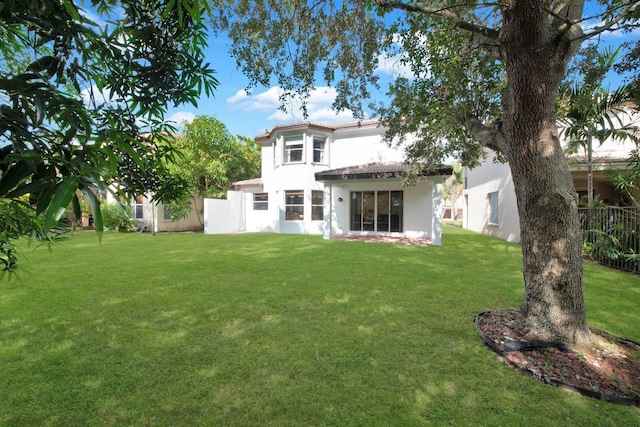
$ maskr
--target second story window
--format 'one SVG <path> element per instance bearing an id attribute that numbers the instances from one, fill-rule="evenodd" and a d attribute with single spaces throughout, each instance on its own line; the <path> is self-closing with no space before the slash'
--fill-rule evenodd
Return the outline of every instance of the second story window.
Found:
<path id="1" fill-rule="evenodd" d="M 290 138 L 285 139 L 284 163 L 295 163 L 303 161 L 304 147 L 302 136 Z"/>
<path id="2" fill-rule="evenodd" d="M 313 163 L 326 163 L 326 138 L 322 137 L 315 136 L 313 139 Z"/>

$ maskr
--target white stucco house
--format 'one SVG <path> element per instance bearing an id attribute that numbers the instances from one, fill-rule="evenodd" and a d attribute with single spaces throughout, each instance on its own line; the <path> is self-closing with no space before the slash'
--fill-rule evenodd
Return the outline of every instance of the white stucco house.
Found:
<path id="1" fill-rule="evenodd" d="M 494 161 L 495 153 L 487 149 L 485 159 L 478 167 L 471 169 L 465 167 L 463 196 L 464 204 L 463 227 L 478 232 L 516 243 L 520 243 L 520 228 L 515 191 L 509 165 Z M 594 195 L 607 205 L 625 205 L 624 196 L 606 179 L 606 171 L 627 169 L 631 151 L 637 147 L 632 141 L 609 140 L 600 145 L 593 145 L 592 163 Z M 582 199 L 587 196 L 587 161 L 584 151 L 568 155 L 567 159 L 578 197 Z M 636 124 L 640 118 L 630 115 L 624 119 L 624 124 Z"/>
<path id="2" fill-rule="evenodd" d="M 442 180 L 451 174 L 451 166 L 446 166 L 424 172 L 415 185 L 404 187 L 403 181 L 408 169 L 404 149 L 390 146 L 383 142 L 384 129 L 375 121 L 363 121 L 332 125 L 324 125 L 306 122 L 279 126 L 255 139 L 262 147 L 262 177 L 235 183 L 226 200 L 206 199 L 204 209 L 205 233 L 225 233 L 243 231 L 323 235 L 327 239 L 337 235 L 369 235 L 419 237 L 430 238 L 435 245 L 441 244 L 441 194 Z"/>

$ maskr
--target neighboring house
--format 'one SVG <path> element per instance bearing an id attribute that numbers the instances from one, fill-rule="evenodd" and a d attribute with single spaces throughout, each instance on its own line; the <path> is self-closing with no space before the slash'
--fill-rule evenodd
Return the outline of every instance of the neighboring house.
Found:
<path id="1" fill-rule="evenodd" d="M 517 210 L 515 191 L 509 165 L 493 161 L 494 153 L 487 149 L 487 159 L 483 160 L 478 167 L 471 169 L 465 167 L 464 176 L 464 189 L 462 197 L 464 204 L 462 226 L 468 229 L 516 243 L 520 242 L 519 216 Z"/>
<path id="2" fill-rule="evenodd" d="M 384 128 L 380 127 L 378 121 L 362 121 L 333 126 L 310 123 L 299 123 L 275 127 L 270 133 L 256 137 L 255 141 L 262 146 L 262 177 L 235 183 L 235 191 L 229 191 L 226 200 L 205 199 L 205 233 L 225 233 L 242 231 L 305 234 L 319 234 L 328 239 L 335 235 L 382 235 L 432 238 L 432 244 L 440 244 L 441 235 L 440 216 L 442 180 L 451 174 L 451 166 L 446 166 L 423 174 L 415 185 L 404 187 L 403 182 L 408 170 L 403 149 L 390 146 L 383 142 Z"/>
<path id="3" fill-rule="evenodd" d="M 137 196 L 130 201 L 131 216 L 138 224 L 137 231 L 162 232 L 187 231 L 203 231 L 203 223 L 204 199 L 197 199 L 191 203 L 192 210 L 187 217 L 176 221 L 171 220 L 169 211 L 166 204 L 158 203 L 151 200 L 151 197 L 143 196 Z M 111 192 L 106 192 L 105 202 L 109 204 L 119 203 Z"/>
<path id="4" fill-rule="evenodd" d="M 143 196 L 138 196 L 131 202 L 132 212 L 132 217 L 138 222 L 140 230 L 159 232 L 194 231 L 202 231 L 203 227 L 203 222 L 204 200 L 201 198 L 191 202 L 192 209 L 187 217 L 179 220 L 171 220 L 169 211 L 166 204 L 153 202 L 150 198 Z"/>
<path id="5" fill-rule="evenodd" d="M 464 205 L 463 196 L 461 192 L 460 195 L 454 198 L 452 207 L 452 199 L 451 197 L 443 203 L 442 210 L 443 214 L 442 215 L 443 219 L 454 220 L 462 221 L 464 213 Z"/>
<path id="6" fill-rule="evenodd" d="M 520 243 L 520 228 L 514 187 L 509 165 L 493 161 L 494 153 L 487 149 L 487 158 L 478 167 L 471 169 L 465 167 L 464 189 L 463 195 L 464 205 L 463 227 L 512 242 Z M 623 170 L 627 168 L 629 156 L 632 150 L 636 148 L 635 143 L 628 141 L 624 142 L 607 140 L 601 145 L 593 147 L 593 180 L 594 196 L 609 205 L 624 205 L 625 201 L 618 190 L 607 181 L 605 174 L 607 170 Z M 578 197 L 582 198 L 587 196 L 587 169 L 586 156 L 582 150 L 575 154 L 568 155 L 567 159 Z"/>

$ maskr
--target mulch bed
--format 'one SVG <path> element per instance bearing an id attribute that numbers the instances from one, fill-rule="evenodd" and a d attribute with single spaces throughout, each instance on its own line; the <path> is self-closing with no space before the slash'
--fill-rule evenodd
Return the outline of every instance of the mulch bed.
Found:
<path id="1" fill-rule="evenodd" d="M 602 344 L 588 352 L 577 352 L 561 344 L 544 342 L 530 342 L 523 338 L 512 328 L 517 312 L 512 310 L 500 310 L 481 313 L 475 317 L 476 325 L 485 343 L 508 365 L 542 382 L 580 393 L 587 396 L 625 405 L 640 406 L 640 344 L 630 340 L 615 337 L 605 332 L 592 329 L 591 331 Z"/>

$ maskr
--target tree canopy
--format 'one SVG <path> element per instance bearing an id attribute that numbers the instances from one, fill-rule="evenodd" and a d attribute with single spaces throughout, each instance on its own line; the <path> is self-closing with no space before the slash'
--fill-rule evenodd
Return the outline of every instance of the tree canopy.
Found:
<path id="1" fill-rule="evenodd" d="M 639 26 L 638 2 L 623 0 L 594 1 L 572 0 L 517 0 L 501 3 L 448 0 L 412 1 L 367 0 L 363 1 L 276 1 L 228 0 L 220 7 L 212 7 L 211 22 L 214 28 L 228 33 L 232 41 L 231 51 L 252 85 L 276 83 L 285 90 L 306 96 L 320 78 L 337 88 L 336 109 L 348 108 L 362 117 L 367 110 L 367 100 L 380 83 L 376 70 L 382 58 L 390 58 L 409 68 L 411 75 L 395 79 L 388 88 L 387 100 L 373 109 L 388 127 L 387 140 L 402 141 L 409 133 L 418 139 L 406 151 L 411 160 L 429 165 L 440 162 L 448 153 L 457 155 L 468 165 L 473 165 L 486 147 L 501 153 L 509 163 L 517 196 L 523 253 L 525 290 L 516 327 L 527 337 L 588 346 L 591 340 L 586 320 L 582 290 L 582 246 L 576 193 L 558 136 L 556 96 L 567 66 L 583 42 L 606 32 L 631 30 Z"/>
<path id="2" fill-rule="evenodd" d="M 372 115 L 384 118 L 390 126 L 389 141 L 412 133 L 420 138 L 408 152 L 413 160 L 431 163 L 452 154 L 461 157 L 468 165 L 474 165 L 481 152 L 478 142 L 502 152 L 487 130 L 478 129 L 478 123 L 501 122 L 503 114 L 503 96 L 507 81 L 506 68 L 504 14 L 510 8 L 489 2 L 462 2 L 451 0 L 410 2 L 377 0 L 336 2 L 328 0 L 315 2 L 296 1 L 290 2 L 239 0 L 227 0 L 222 7 L 212 5 L 211 21 L 214 30 L 227 31 L 232 41 L 231 53 L 236 59 L 239 67 L 249 78 L 250 86 L 277 84 L 287 93 L 305 96 L 320 80 L 335 87 L 339 93 L 333 106 L 338 110 L 350 109 L 358 116 Z M 599 1 L 514 1 L 515 6 L 526 4 L 541 10 L 540 22 L 518 23 L 518 30 L 536 32 L 542 44 L 562 37 L 568 61 L 583 42 L 608 32 L 625 32 L 637 28 L 640 12 L 634 2 L 617 0 Z M 395 79 L 387 89 L 387 102 L 371 103 L 372 93 L 381 91 L 378 69 L 384 59 L 410 68 L 410 75 Z M 626 43 L 628 55 L 616 68 L 637 71 L 638 46 Z M 481 131 L 483 138 L 478 138 L 474 131 Z M 547 64 L 538 64 L 542 72 Z"/>
<path id="3" fill-rule="evenodd" d="M 151 192 L 160 200 L 181 193 L 184 183 L 163 172 L 164 159 L 173 157 L 173 149 L 168 142 L 175 128 L 163 119 L 169 105 L 195 103 L 201 92 L 211 94 L 217 84 L 213 71 L 205 60 L 206 32 L 201 19 L 207 5 L 196 0 L 137 1 L 93 0 L 89 9 L 83 9 L 74 0 L 44 0 L 35 2 L 7 1 L 0 4 L 0 222 L 5 225 L 0 237 L 0 270 L 13 270 L 16 260 L 11 240 L 24 234 L 49 239 L 65 209 L 71 202 L 78 211 L 77 190 L 83 191 L 91 202 L 96 228 L 101 230 L 99 203 L 94 193 L 95 188 L 106 189 L 111 184 L 127 195 Z"/>
<path id="4" fill-rule="evenodd" d="M 177 154 L 171 163 L 167 165 L 173 175 L 181 177 L 186 182 L 187 198 L 173 200 L 170 210 L 174 212 L 186 212 L 185 207 L 190 206 L 188 198 L 206 197 L 213 198 L 225 198 L 227 190 L 231 189 L 231 184 L 236 181 L 253 178 L 260 174 L 261 160 L 259 148 L 252 139 L 238 135 L 234 136 L 230 134 L 225 125 L 216 118 L 202 115 L 197 117 L 190 123 L 185 123 L 183 133 L 176 138 L 174 145 Z"/>

